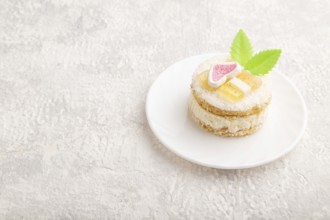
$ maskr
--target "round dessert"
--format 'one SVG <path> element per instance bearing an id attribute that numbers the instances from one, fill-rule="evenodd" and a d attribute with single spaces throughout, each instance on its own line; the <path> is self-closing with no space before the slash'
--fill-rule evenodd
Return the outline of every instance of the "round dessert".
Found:
<path id="1" fill-rule="evenodd" d="M 191 86 L 192 93 L 189 102 L 189 111 L 194 121 L 203 128 L 215 134 L 225 136 L 245 136 L 253 133 L 263 124 L 266 114 L 267 107 L 271 101 L 271 92 L 267 75 L 276 63 L 282 50 L 275 49 L 262 51 L 253 56 L 252 47 L 249 40 L 241 29 L 236 36 L 232 44 L 230 57 L 221 55 L 213 57 L 205 61 L 198 66 L 193 75 Z"/>
<path id="2" fill-rule="evenodd" d="M 249 77 L 254 77 L 256 89 L 243 99 L 235 101 L 236 97 L 239 98 L 240 94 L 236 96 L 229 96 L 231 94 L 223 93 L 221 89 L 222 87 L 218 89 L 211 87 L 208 83 L 208 75 L 212 66 L 213 66 L 219 63 L 225 63 L 226 59 L 220 55 L 207 60 L 200 64 L 194 73 L 191 86 L 192 94 L 189 101 L 189 108 L 192 118 L 201 126 L 209 131 L 219 135 L 228 136 L 242 136 L 250 134 L 256 131 L 262 124 L 264 120 L 266 107 L 267 107 L 271 100 L 271 91 L 269 88 L 268 81 L 266 76 L 263 77 L 253 76 L 248 72 L 240 71 L 235 78 L 242 79 Z M 229 79 L 226 83 L 231 81 Z"/>

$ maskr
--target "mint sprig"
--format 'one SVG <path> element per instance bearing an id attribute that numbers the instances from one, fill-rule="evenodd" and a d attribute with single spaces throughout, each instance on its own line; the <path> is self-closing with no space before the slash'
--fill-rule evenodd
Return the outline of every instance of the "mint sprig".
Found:
<path id="1" fill-rule="evenodd" d="M 260 52 L 255 55 L 248 61 L 244 67 L 244 69 L 250 71 L 251 74 L 256 75 L 264 75 L 266 74 L 274 67 L 278 60 L 281 54 L 281 50 L 279 49 L 273 49 L 271 50 L 265 50 Z"/>
<path id="2" fill-rule="evenodd" d="M 239 30 L 232 43 L 231 48 L 231 56 L 232 60 L 236 61 L 253 75 L 264 75 L 268 73 L 274 67 L 278 60 L 281 54 L 281 49 L 273 49 L 261 51 L 253 56 L 253 49 L 249 39 L 243 30 Z"/>
<path id="3" fill-rule="evenodd" d="M 236 61 L 241 65 L 243 66 L 250 60 L 253 55 L 253 48 L 251 44 L 249 39 L 245 33 L 241 28 L 238 33 L 236 35 L 231 45 L 231 58 Z"/>

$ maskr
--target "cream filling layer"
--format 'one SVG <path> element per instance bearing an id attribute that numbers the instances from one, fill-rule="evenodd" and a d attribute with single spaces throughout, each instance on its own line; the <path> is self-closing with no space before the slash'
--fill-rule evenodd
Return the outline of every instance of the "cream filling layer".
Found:
<path id="1" fill-rule="evenodd" d="M 189 108 L 192 114 L 199 120 L 204 124 L 211 126 L 214 129 L 220 129 L 224 128 L 228 129 L 229 132 L 234 133 L 238 131 L 248 129 L 252 127 L 258 126 L 262 124 L 265 118 L 266 111 L 264 110 L 260 113 L 242 117 L 238 117 L 233 119 L 219 116 L 211 113 L 202 108 L 198 103 L 195 98 L 191 95 L 189 102 Z"/>

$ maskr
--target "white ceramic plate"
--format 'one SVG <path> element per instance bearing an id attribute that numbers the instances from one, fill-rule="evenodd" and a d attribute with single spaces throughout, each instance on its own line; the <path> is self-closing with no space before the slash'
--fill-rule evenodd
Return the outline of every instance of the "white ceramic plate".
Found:
<path id="1" fill-rule="evenodd" d="M 161 142 L 170 150 L 176 154 L 192 162 L 205 166 L 224 169 L 237 169 L 253 167 L 268 163 L 277 159 L 284 155 L 293 149 L 302 135 L 306 125 L 307 117 L 306 108 L 302 97 L 294 85 L 285 76 L 273 69 L 271 76 L 272 84 L 273 98 L 269 108 L 267 118 L 262 128 L 254 134 L 249 136 L 229 138 L 217 136 L 202 129 L 192 121 L 188 113 L 188 100 L 190 93 L 190 85 L 193 72 L 199 63 L 210 57 L 218 54 L 206 54 L 188 58 L 174 64 L 165 70 L 152 85 L 147 96 L 146 109 L 147 119 L 152 130 Z"/>

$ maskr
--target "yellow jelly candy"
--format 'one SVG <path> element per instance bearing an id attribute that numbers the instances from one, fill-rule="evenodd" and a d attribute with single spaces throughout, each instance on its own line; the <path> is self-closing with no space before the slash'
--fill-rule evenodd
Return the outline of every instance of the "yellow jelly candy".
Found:
<path id="1" fill-rule="evenodd" d="M 230 101 L 235 102 L 241 100 L 243 97 L 244 99 L 245 94 L 242 90 L 230 81 L 226 82 L 226 83 L 219 87 L 217 91 L 219 95 L 220 96 Z"/>
<path id="2" fill-rule="evenodd" d="M 247 72 L 243 72 L 239 74 L 236 77 L 241 80 L 247 84 L 251 87 L 251 90 L 254 90 L 260 87 L 261 85 L 261 79 L 258 78 Z"/>
<path id="3" fill-rule="evenodd" d="M 197 81 L 198 81 L 201 87 L 209 91 L 213 91 L 217 89 L 218 88 L 214 88 L 208 85 L 208 71 L 205 71 L 201 73 L 196 76 Z"/>

